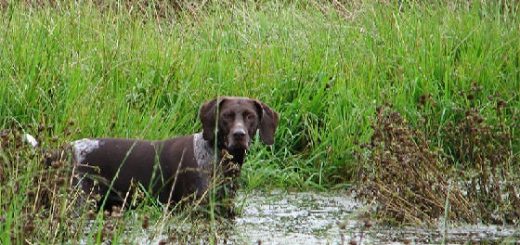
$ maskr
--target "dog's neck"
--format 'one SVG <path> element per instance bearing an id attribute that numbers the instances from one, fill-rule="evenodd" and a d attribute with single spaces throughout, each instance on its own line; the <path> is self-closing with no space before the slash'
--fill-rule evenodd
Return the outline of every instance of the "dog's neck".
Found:
<path id="1" fill-rule="evenodd" d="M 247 154 L 245 150 L 239 151 L 234 151 L 226 149 L 222 143 L 218 143 L 216 148 L 213 143 L 204 139 L 202 133 L 196 133 L 193 137 L 193 143 L 194 155 L 196 160 L 199 167 L 212 166 L 216 163 L 219 163 L 223 161 L 223 159 L 226 161 L 231 161 L 241 166 L 244 162 L 245 158 Z M 233 158 L 228 160 L 223 158 L 228 157 L 225 155 L 228 154 Z M 215 150 L 217 150 L 217 154 L 215 154 Z M 215 162 L 215 157 L 217 158 Z"/>
<path id="2" fill-rule="evenodd" d="M 214 150 L 210 143 L 208 141 L 204 140 L 202 133 L 197 133 L 193 135 L 193 150 L 194 156 L 199 167 L 204 168 L 212 166 L 214 161 L 215 155 Z"/>
<path id="3" fill-rule="evenodd" d="M 241 168 L 246 156 L 246 151 L 229 151 L 217 144 L 217 147 L 213 147 L 213 144 L 203 139 L 202 133 L 198 133 L 193 136 L 194 155 L 199 168 L 209 170 L 216 170 L 221 181 L 216 190 L 216 196 L 218 200 L 222 201 L 224 210 L 223 208 L 222 212 L 229 217 L 234 217 L 235 213 L 233 206 L 233 200 L 239 187 L 238 178 L 240 176 Z M 217 154 L 215 154 L 215 150 L 217 150 Z M 217 158 L 215 162 L 215 157 Z"/>

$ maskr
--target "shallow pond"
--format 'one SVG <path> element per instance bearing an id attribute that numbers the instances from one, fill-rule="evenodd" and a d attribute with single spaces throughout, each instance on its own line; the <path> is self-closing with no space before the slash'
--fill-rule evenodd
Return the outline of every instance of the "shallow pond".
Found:
<path id="1" fill-rule="evenodd" d="M 277 191 L 269 193 L 257 192 L 244 196 L 244 208 L 241 216 L 235 220 L 235 237 L 252 242 L 261 241 L 262 244 L 303 244 L 336 243 L 350 235 L 347 230 L 354 230 L 358 223 L 354 211 L 360 207 L 347 193 L 322 193 L 300 192 L 291 193 Z"/>
<path id="2" fill-rule="evenodd" d="M 367 218 L 360 215 L 367 209 L 355 201 L 351 194 L 344 192 L 323 193 L 274 191 L 270 192 L 253 192 L 248 194 L 240 193 L 237 204 L 242 206 L 242 212 L 226 230 L 227 235 L 222 235 L 227 239 L 218 239 L 218 243 L 223 244 L 362 244 L 415 243 L 419 244 L 428 243 L 463 243 L 469 241 L 477 242 L 488 241 L 503 241 L 516 243 L 520 237 L 520 229 L 515 227 L 478 225 L 451 227 L 445 233 L 440 229 L 396 228 L 379 227 L 373 226 Z M 156 244 L 161 240 L 161 236 L 148 240 L 141 240 L 138 244 Z M 192 237 L 195 243 L 207 244 L 199 238 Z"/>
<path id="3" fill-rule="evenodd" d="M 351 242 L 367 244 L 399 242 L 404 243 L 412 242 L 419 243 L 441 243 L 445 238 L 445 242 L 459 243 L 469 241 L 495 241 L 499 240 L 516 241 L 520 239 L 520 228 L 501 226 L 469 225 L 448 228 L 447 233 L 439 229 L 397 228 L 389 228 L 372 226 L 369 220 L 361 215 L 365 209 L 347 192 L 324 193 L 298 192 L 291 193 L 279 191 L 272 192 L 255 192 L 248 195 L 242 195 L 244 207 L 241 217 L 236 219 L 233 238 L 250 243 L 275 244 L 347 244 Z"/>

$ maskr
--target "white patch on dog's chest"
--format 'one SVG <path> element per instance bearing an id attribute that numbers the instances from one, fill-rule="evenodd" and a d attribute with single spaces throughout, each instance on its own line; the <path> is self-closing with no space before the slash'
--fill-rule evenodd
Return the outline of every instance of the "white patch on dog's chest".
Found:
<path id="1" fill-rule="evenodd" d="M 93 151 L 99 148 L 102 144 L 99 140 L 87 139 L 80 139 L 82 140 L 77 140 L 71 143 L 75 160 L 76 160 L 76 163 L 83 163 L 87 155 Z"/>
<path id="2" fill-rule="evenodd" d="M 197 162 L 197 165 L 201 168 L 203 168 L 211 166 L 213 162 L 214 154 L 212 147 L 211 147 L 207 141 L 203 139 L 202 133 L 198 133 L 193 135 L 193 144 L 194 156 Z"/>

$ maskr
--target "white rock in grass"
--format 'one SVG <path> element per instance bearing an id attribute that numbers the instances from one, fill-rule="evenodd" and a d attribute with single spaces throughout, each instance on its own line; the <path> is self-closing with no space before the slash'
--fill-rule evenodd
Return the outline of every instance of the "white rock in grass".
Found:
<path id="1" fill-rule="evenodd" d="M 33 146 L 31 147 L 36 147 L 38 146 L 38 142 L 35 138 L 35 137 L 29 134 L 24 134 L 23 136 L 23 140 L 31 145 Z"/>

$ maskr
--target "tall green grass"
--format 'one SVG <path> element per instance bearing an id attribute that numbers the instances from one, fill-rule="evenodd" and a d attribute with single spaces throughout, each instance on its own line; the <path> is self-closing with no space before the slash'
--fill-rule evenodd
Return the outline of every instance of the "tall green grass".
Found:
<path id="1" fill-rule="evenodd" d="M 39 139 L 46 148 L 79 138 L 103 136 L 160 139 L 196 132 L 202 129 L 196 115 L 201 103 L 219 95 L 249 96 L 262 100 L 279 112 L 281 117 L 275 145 L 267 148 L 256 142 L 241 175 L 247 189 L 280 187 L 301 189 L 308 188 L 326 189 L 348 185 L 360 164 L 355 156 L 360 143 L 367 142 L 372 134 L 371 124 L 377 106 L 388 103 L 408 118 L 412 125 L 421 126 L 417 104 L 421 96 L 428 94 L 438 103 L 431 124 L 442 125 L 453 120 L 453 104 L 478 103 L 482 114 L 492 113 L 493 105 L 485 103 L 485 96 L 497 94 L 508 103 L 508 114 L 520 109 L 520 17 L 517 6 L 506 1 L 473 1 L 398 4 L 387 4 L 376 1 L 348 3 L 342 9 L 337 4 L 311 1 L 211 2 L 195 12 L 185 11 L 156 16 L 153 8 L 139 9 L 121 5 L 116 0 L 102 6 L 81 1 L 31 7 L 15 1 L 0 11 L 0 128 L 20 127 L 32 134 L 37 134 L 38 125 L 50 128 L 50 133 L 42 133 Z M 34 188 L 34 181 L 41 173 L 38 158 L 25 156 L 12 163 L 6 149 L 0 149 L 0 242 L 22 241 L 25 226 L 19 215 L 31 214 L 26 193 Z M 80 231 L 90 225 L 84 214 L 76 220 L 66 216 L 69 193 L 59 194 L 62 209 L 49 211 L 52 217 L 42 216 L 35 225 L 42 230 L 28 240 L 57 243 L 82 238 Z M 189 216 L 177 215 L 174 221 L 162 210 L 143 205 L 135 212 L 123 214 L 124 222 L 115 221 L 114 242 L 123 241 L 129 226 L 136 232 L 142 232 L 140 218 L 146 214 L 161 227 L 168 223 L 185 224 Z M 99 244 L 106 220 L 97 215 L 87 242 Z M 459 93 L 470 89 L 474 82 L 481 87 L 481 98 L 470 101 Z M 54 224 L 53 216 L 74 223 L 77 230 Z M 511 129 L 516 139 L 511 143 L 514 154 L 519 154 L 518 129 Z M 194 223 L 192 229 L 213 229 Z"/>
<path id="2" fill-rule="evenodd" d="M 7 127 L 14 123 L 30 130 L 40 123 L 50 126 L 60 142 L 85 137 L 111 136 L 159 139 L 200 131 L 197 112 L 201 102 L 220 95 L 255 96 L 280 112 L 281 118 L 274 148 L 267 149 L 259 144 L 252 150 L 243 177 L 250 187 L 268 186 L 325 188 L 332 185 L 348 183 L 358 163 L 352 155 L 359 142 L 366 142 L 371 133 L 370 125 L 376 106 L 387 102 L 409 117 L 415 125 L 418 97 L 430 93 L 445 108 L 454 103 L 466 100 L 457 94 L 475 82 L 482 86 L 484 95 L 499 93 L 512 106 L 519 106 L 520 74 L 520 21 L 514 5 L 508 8 L 494 2 L 409 4 L 401 6 L 374 2 L 346 4 L 347 14 L 332 4 L 270 1 L 261 3 L 209 3 L 194 16 L 187 12 L 154 19 L 152 11 L 138 12 L 116 4 L 102 8 L 90 3 L 62 3 L 57 6 L 29 7 L 22 4 L 12 4 L 0 12 L 0 125 Z M 73 133 L 63 132 L 69 121 L 74 121 Z M 446 117 L 431 119 L 442 121 L 449 120 L 449 110 Z M 48 143 L 51 137 L 39 139 Z"/>

